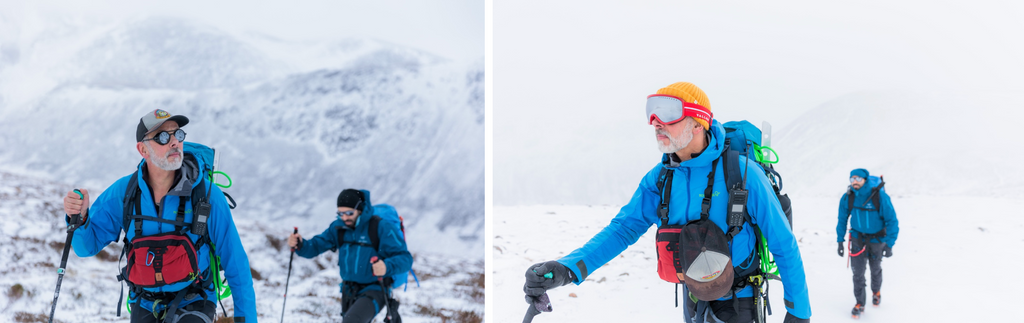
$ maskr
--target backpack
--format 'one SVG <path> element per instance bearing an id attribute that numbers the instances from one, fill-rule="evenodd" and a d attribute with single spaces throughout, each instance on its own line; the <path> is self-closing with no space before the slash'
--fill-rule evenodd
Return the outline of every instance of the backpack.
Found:
<path id="1" fill-rule="evenodd" d="M 846 193 L 848 210 L 847 217 L 851 216 L 853 209 L 855 208 L 867 211 L 880 211 L 880 192 L 885 192 L 884 185 L 885 185 L 884 176 L 869 176 L 865 184 L 872 186 L 869 196 L 861 206 L 854 205 L 854 192 L 851 186 Z M 858 238 L 864 246 L 873 239 L 883 239 L 887 234 L 884 226 L 880 231 L 870 234 L 858 232 Z M 849 237 L 852 239 L 852 232 Z M 865 207 L 870 203 L 870 207 Z"/>
<path id="2" fill-rule="evenodd" d="M 369 224 L 368 233 L 370 241 L 369 245 L 354 242 L 344 241 L 339 241 L 339 245 L 347 243 L 360 245 L 370 247 L 379 252 L 380 240 L 378 234 L 378 230 L 380 221 L 388 221 L 400 228 L 400 235 L 404 242 L 405 240 L 404 219 L 399 215 L 393 206 L 386 204 L 373 205 L 373 216 L 368 220 Z M 410 269 L 410 271 L 398 273 L 392 275 L 385 278 L 385 283 L 390 285 L 393 288 L 401 287 L 406 284 L 408 277 L 411 272 L 418 288 L 419 282 L 414 270 Z M 339 238 L 343 236 L 343 232 L 344 228 L 339 228 L 337 233 Z M 405 286 L 405 291 L 409 286 Z"/>
<path id="3" fill-rule="evenodd" d="M 159 287 L 186 281 L 195 282 L 175 293 L 175 297 L 168 308 L 169 320 L 174 321 L 174 312 L 185 295 L 192 291 L 206 297 L 205 291 L 213 283 L 218 290 L 218 300 L 230 295 L 230 291 L 220 292 L 222 278 L 219 257 L 215 256 L 214 249 L 207 227 L 211 207 L 209 203 L 210 185 L 225 187 L 232 186 L 213 183 L 214 173 L 224 173 L 213 171 L 215 156 L 213 149 L 200 144 L 185 142 L 184 147 L 192 154 L 184 154 L 185 159 L 202 159 L 205 169 L 200 170 L 200 174 L 207 174 L 209 178 L 201 178 L 188 197 L 180 198 L 176 211 L 177 217 L 174 221 L 142 214 L 141 207 L 141 192 L 138 187 L 139 171 L 134 172 L 129 179 L 125 192 L 123 215 L 123 229 L 125 233 L 122 251 L 119 261 L 127 255 L 127 262 L 117 277 L 119 281 L 125 282 L 135 294 L 146 293 L 145 288 Z M 175 231 L 146 236 L 142 234 L 142 221 L 153 221 L 175 225 Z M 205 270 L 198 269 L 199 257 L 198 252 L 204 244 L 210 246 L 210 267 Z M 189 223 L 184 222 L 185 206 L 188 201 L 192 201 L 193 222 Z M 230 196 L 224 193 L 232 210 L 237 205 Z M 124 299 L 123 285 L 117 311 L 120 317 L 120 305 Z M 135 230 L 135 235 L 130 242 L 127 235 L 128 230 Z M 185 232 L 199 235 L 194 242 Z"/>
<path id="4" fill-rule="evenodd" d="M 689 222 L 706 221 L 709 212 L 716 168 L 718 163 L 722 161 L 726 186 L 729 193 L 729 201 L 727 205 L 727 230 L 724 234 L 729 241 L 742 230 L 744 224 L 749 223 L 755 234 L 756 246 L 749 257 L 734 267 L 732 290 L 734 302 L 739 302 L 734 293 L 749 285 L 755 286 L 755 303 L 759 317 L 763 317 L 763 312 L 766 308 L 770 316 L 770 308 L 767 304 L 767 296 L 761 286 L 768 281 L 764 278 L 780 280 L 777 268 L 767 246 L 767 242 L 756 223 L 752 222 L 746 208 L 747 196 L 745 166 L 739 163 L 740 154 L 746 155 L 748 164 L 751 160 L 761 165 L 791 226 L 792 224 L 791 201 L 787 194 L 781 194 L 782 186 L 781 174 L 774 170 L 773 164 L 778 162 L 777 155 L 769 146 L 761 146 L 762 134 L 760 129 L 744 120 L 728 122 L 723 125 L 726 131 L 722 155 L 712 163 L 712 169 L 702 203 L 702 219 Z M 684 226 L 668 225 L 668 207 L 671 196 L 672 170 L 662 166 L 656 185 L 662 200 L 658 207 L 658 215 L 662 222 L 656 237 L 659 276 L 664 280 L 678 284 L 682 282 L 681 275 L 683 271 L 684 260 L 680 259 L 682 231 L 686 231 Z M 663 159 L 663 164 L 668 164 L 670 156 L 666 154 Z M 759 266 L 751 266 L 754 261 L 760 262 Z M 720 233 L 712 232 L 711 238 Z M 774 154 L 776 160 L 769 159 Z"/>
<path id="5" fill-rule="evenodd" d="M 873 186 L 870 192 L 868 199 L 860 206 L 854 206 L 854 193 L 852 187 L 849 188 L 846 195 L 847 196 L 848 216 L 852 215 L 852 210 L 855 208 L 868 211 L 876 211 L 880 210 L 880 192 L 885 192 L 884 187 L 885 184 L 884 177 L 869 176 L 865 185 Z M 871 202 L 873 207 L 874 208 L 866 208 L 867 202 Z"/>

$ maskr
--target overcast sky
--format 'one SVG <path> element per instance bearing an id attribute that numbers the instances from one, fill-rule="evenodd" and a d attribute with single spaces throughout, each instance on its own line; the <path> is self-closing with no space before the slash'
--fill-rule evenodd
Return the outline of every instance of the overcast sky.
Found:
<path id="1" fill-rule="evenodd" d="M 995 92 L 1022 92 L 1024 85 L 1024 5 L 1019 2 L 865 1 L 838 4 L 820 1 L 736 3 L 681 1 L 557 1 L 495 1 L 493 22 L 494 52 L 494 193 L 496 204 L 579 203 L 625 203 L 644 173 L 657 163 L 659 156 L 651 127 L 645 123 L 644 106 L 645 96 L 676 81 L 692 81 L 707 93 L 717 120 L 772 121 L 777 133 L 798 116 L 832 99 L 851 93 L 884 90 L 934 90 L 979 95 Z"/>
<path id="2" fill-rule="evenodd" d="M 316 0 L 273 1 L 265 0 L 229 1 L 204 1 L 194 0 L 160 1 L 98 0 L 82 1 L 40 1 L 0 0 L 0 9 L 10 15 L 15 12 L 19 15 L 42 13 L 47 17 L 62 17 L 111 20 L 148 15 L 165 15 L 192 18 L 230 31 L 255 31 L 288 40 L 334 40 L 349 37 L 361 37 L 374 38 L 423 50 L 458 61 L 480 61 L 484 54 L 484 3 L 480 0 L 382 0 L 368 1 Z"/>

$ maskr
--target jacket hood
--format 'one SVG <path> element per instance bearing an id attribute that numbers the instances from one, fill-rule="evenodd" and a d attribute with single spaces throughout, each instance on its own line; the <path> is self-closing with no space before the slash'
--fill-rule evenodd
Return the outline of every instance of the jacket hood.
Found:
<path id="1" fill-rule="evenodd" d="M 674 153 L 663 155 L 662 162 L 665 166 L 670 168 L 685 167 L 700 167 L 709 165 L 720 156 L 724 148 L 725 129 L 721 123 L 717 120 L 713 118 L 711 127 L 708 131 L 708 147 L 696 157 L 686 161 L 680 162 L 672 156 Z"/>

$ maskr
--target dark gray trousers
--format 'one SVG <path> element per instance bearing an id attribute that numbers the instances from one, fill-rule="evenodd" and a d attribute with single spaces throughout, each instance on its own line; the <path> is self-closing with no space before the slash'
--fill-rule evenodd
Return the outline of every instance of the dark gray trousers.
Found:
<path id="1" fill-rule="evenodd" d="M 216 306 L 212 301 L 198 301 L 181 307 L 176 311 L 177 315 L 173 323 L 212 323 L 215 316 Z M 130 321 L 132 323 L 155 323 L 162 322 L 153 313 L 138 306 L 138 303 L 132 303 L 131 306 L 132 311 Z"/>
<path id="2" fill-rule="evenodd" d="M 857 303 L 862 305 L 866 305 L 866 297 L 865 288 L 866 284 L 865 271 L 867 266 L 870 266 L 871 272 L 871 288 L 872 294 L 880 290 L 883 280 L 881 263 L 882 261 L 882 251 L 885 245 L 884 243 L 873 243 L 869 242 L 865 248 L 863 243 L 858 239 L 854 238 L 851 242 L 850 254 L 851 256 L 851 266 L 853 273 L 853 281 L 854 293 Z M 863 252 L 854 257 L 853 255 L 859 253 L 857 252 L 863 248 Z"/>
<path id="3" fill-rule="evenodd" d="M 343 323 L 366 323 L 371 321 L 380 311 L 384 309 L 385 299 L 385 294 L 381 291 L 371 290 L 357 296 L 348 304 L 343 304 Z"/>
<path id="4" fill-rule="evenodd" d="M 738 298 L 738 306 L 739 312 L 736 311 L 734 300 L 717 301 L 707 302 L 694 302 L 689 296 L 688 289 L 684 286 L 682 295 L 684 306 L 684 314 L 685 322 L 690 323 L 749 323 L 753 322 L 756 315 L 753 302 L 753 298 Z"/>

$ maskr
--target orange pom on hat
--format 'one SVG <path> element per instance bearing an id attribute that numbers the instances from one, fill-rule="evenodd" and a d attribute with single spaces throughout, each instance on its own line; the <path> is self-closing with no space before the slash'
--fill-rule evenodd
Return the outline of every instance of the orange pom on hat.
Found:
<path id="1" fill-rule="evenodd" d="M 705 93 L 700 88 L 693 84 L 688 82 L 677 82 L 662 88 L 657 91 L 656 94 L 662 94 L 674 96 L 684 100 L 686 102 L 694 103 L 704 107 L 710 110 L 710 103 Z M 694 120 L 701 124 L 706 129 L 710 129 L 710 124 L 706 121 L 695 117 Z"/>

